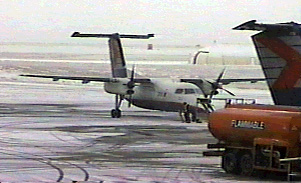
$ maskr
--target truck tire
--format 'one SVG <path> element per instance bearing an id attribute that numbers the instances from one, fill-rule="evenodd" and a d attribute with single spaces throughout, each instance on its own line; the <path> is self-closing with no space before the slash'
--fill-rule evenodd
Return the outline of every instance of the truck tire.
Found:
<path id="1" fill-rule="evenodd" d="M 238 164 L 237 159 L 235 153 L 231 152 L 227 152 L 222 158 L 222 167 L 225 171 L 226 173 L 237 174 L 238 174 Z"/>
<path id="2" fill-rule="evenodd" d="M 242 155 L 240 159 L 239 166 L 240 170 L 240 174 L 244 176 L 248 176 L 252 175 L 253 171 L 253 159 L 250 153 L 246 153 Z"/>

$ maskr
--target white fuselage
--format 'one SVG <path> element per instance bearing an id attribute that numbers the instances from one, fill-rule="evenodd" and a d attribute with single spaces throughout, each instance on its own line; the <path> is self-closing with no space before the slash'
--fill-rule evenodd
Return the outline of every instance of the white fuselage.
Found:
<path id="1" fill-rule="evenodd" d="M 191 105 L 191 106 L 198 107 L 197 98 L 202 98 L 205 96 L 200 89 L 195 85 L 191 83 L 187 83 L 175 81 L 171 79 L 151 79 L 151 83 L 143 84 L 139 84 L 133 88 L 134 93 L 131 99 L 132 104 L 138 107 L 155 110 L 170 111 L 177 112 L 183 110 L 183 103 L 185 102 Z M 125 82 L 122 81 L 117 88 L 117 83 L 105 83 L 105 90 L 109 93 L 121 94 L 115 89 L 120 87 L 120 91 L 124 91 L 123 87 Z M 130 95 L 125 95 L 125 99 L 129 100 Z"/>

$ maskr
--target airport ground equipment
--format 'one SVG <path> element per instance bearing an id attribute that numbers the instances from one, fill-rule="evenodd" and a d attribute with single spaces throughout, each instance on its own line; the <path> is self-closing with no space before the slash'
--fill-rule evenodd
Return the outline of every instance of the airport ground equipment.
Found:
<path id="1" fill-rule="evenodd" d="M 208 151 L 204 152 L 204 156 L 222 156 L 221 167 L 228 173 L 247 175 L 251 175 L 260 172 L 276 172 L 288 174 L 288 179 L 293 175 L 301 173 L 301 108 L 297 107 L 253 104 L 247 105 L 243 104 L 227 105 L 224 109 L 217 110 L 210 114 L 208 126 L 211 133 L 219 142 L 215 144 L 208 144 Z"/>

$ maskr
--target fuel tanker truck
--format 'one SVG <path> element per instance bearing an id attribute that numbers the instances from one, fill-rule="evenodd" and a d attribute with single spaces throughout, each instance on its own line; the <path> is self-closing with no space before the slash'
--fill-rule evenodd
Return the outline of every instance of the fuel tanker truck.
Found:
<path id="1" fill-rule="evenodd" d="M 227 105 L 224 109 L 217 110 L 210 115 L 208 125 L 210 133 L 219 141 L 214 144 L 208 144 L 209 151 L 202 153 L 206 156 L 222 156 L 221 167 L 228 173 L 247 175 L 252 175 L 260 170 L 286 173 L 291 176 L 294 173 L 301 173 L 301 108 L 297 107 L 250 104 L 248 105 L 242 104 Z"/>

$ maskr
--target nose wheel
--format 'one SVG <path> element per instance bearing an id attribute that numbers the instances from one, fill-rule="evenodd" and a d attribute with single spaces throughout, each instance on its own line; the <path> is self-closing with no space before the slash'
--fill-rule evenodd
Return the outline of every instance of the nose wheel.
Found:
<path id="1" fill-rule="evenodd" d="M 120 118 L 121 116 L 121 110 L 119 109 L 122 103 L 122 101 L 124 98 L 124 96 L 120 95 L 115 95 L 115 109 L 112 109 L 111 112 L 111 117 L 114 118 Z"/>
<path id="2" fill-rule="evenodd" d="M 111 112 L 111 117 L 114 118 L 120 118 L 121 116 L 121 110 L 119 109 L 112 109 Z"/>

